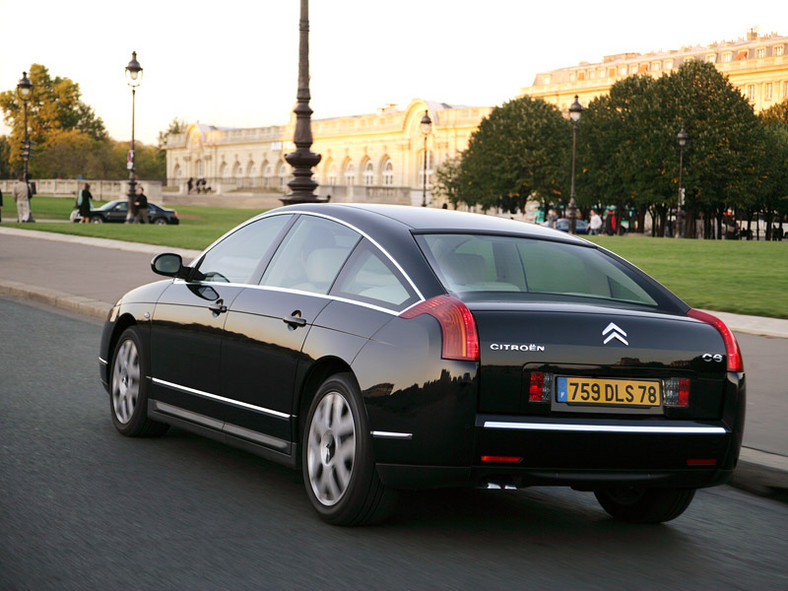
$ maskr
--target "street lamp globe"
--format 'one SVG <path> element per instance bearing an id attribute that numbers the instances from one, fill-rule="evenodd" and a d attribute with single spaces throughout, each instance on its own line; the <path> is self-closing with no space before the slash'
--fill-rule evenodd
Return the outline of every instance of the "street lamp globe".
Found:
<path id="1" fill-rule="evenodd" d="M 431 131 L 432 121 L 429 115 L 428 110 L 425 110 L 425 113 L 420 122 L 421 131 L 426 137 Z"/>
<path id="2" fill-rule="evenodd" d="M 125 72 L 127 83 L 130 87 L 135 87 L 139 86 L 142 80 L 143 70 L 138 61 L 136 51 L 133 51 L 131 60 L 125 68 Z"/>
<path id="3" fill-rule="evenodd" d="M 688 133 L 685 130 L 683 126 L 680 131 L 677 135 L 677 140 L 678 144 L 681 148 L 685 147 L 688 141 L 689 137 Z"/>
<path id="4" fill-rule="evenodd" d="M 31 98 L 32 90 L 32 83 L 28 78 L 26 72 L 23 72 L 23 77 L 19 81 L 16 88 L 18 97 L 24 102 L 27 102 Z"/>
<path id="5" fill-rule="evenodd" d="M 581 116 L 583 110 L 583 106 L 579 103 L 578 96 L 579 95 L 575 95 L 574 102 L 570 105 L 569 110 L 569 115 L 573 122 L 578 122 Z"/>

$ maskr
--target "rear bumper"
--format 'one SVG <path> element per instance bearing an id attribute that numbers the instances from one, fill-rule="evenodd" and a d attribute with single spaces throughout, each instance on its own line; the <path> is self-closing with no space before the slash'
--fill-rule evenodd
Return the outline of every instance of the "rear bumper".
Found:
<path id="1" fill-rule="evenodd" d="M 465 485 L 476 486 L 492 483 L 504 486 L 561 485 L 588 490 L 618 484 L 655 487 L 698 488 L 722 484 L 730 478 L 738 458 L 740 435 L 720 422 L 648 419 L 597 420 L 578 418 L 529 417 L 502 415 L 476 415 L 473 465 L 456 467 L 379 464 L 378 469 L 383 482 L 393 487 L 418 488 Z"/>

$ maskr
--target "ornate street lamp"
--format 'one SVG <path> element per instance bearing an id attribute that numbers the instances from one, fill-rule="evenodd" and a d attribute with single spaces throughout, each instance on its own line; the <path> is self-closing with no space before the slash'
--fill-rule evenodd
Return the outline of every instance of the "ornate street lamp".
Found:
<path id="1" fill-rule="evenodd" d="M 135 101 L 136 87 L 140 85 L 142 80 L 143 69 L 137 60 L 137 56 L 136 51 L 133 51 L 131 60 L 125 68 L 125 73 L 127 84 L 132 88 L 132 130 L 130 150 L 128 154 L 127 166 L 130 172 L 128 194 L 127 192 L 128 204 L 126 223 L 131 223 L 134 218 L 134 202 L 136 198 L 136 184 L 135 151 Z"/>
<path id="2" fill-rule="evenodd" d="M 681 130 L 677 135 L 677 141 L 680 151 L 679 176 L 679 182 L 678 180 L 679 189 L 677 211 L 677 230 L 675 234 L 675 238 L 683 238 L 684 232 L 684 216 L 685 214 L 683 210 L 684 192 L 682 179 L 683 167 L 683 151 L 689 139 L 689 135 L 682 126 Z"/>
<path id="3" fill-rule="evenodd" d="M 569 108 L 569 114 L 572 122 L 573 130 L 572 159 L 571 178 L 570 201 L 568 209 L 569 211 L 569 234 L 576 234 L 577 210 L 575 188 L 576 152 L 577 128 L 583 109 L 582 105 L 578 102 L 578 95 L 575 95 L 575 100 Z"/>
<path id="4" fill-rule="evenodd" d="M 313 112 L 309 105 L 310 98 L 309 81 L 309 46 L 308 35 L 309 31 L 308 0 L 301 0 L 299 29 L 300 33 L 299 42 L 299 67 L 297 97 L 297 104 L 294 110 L 296 117 L 296 125 L 294 135 L 294 142 L 296 150 L 286 155 L 285 159 L 293 168 L 293 178 L 288 182 L 291 192 L 285 197 L 280 199 L 284 205 L 303 203 L 325 202 L 327 200 L 318 197 L 314 192 L 318 184 L 313 178 L 312 168 L 320 162 L 322 156 L 311 151 L 313 140 L 311 128 L 311 116 Z"/>
<path id="5" fill-rule="evenodd" d="M 23 76 L 19 81 L 16 88 L 18 98 L 22 101 L 24 113 L 24 137 L 22 145 L 22 153 L 24 165 L 24 174 L 25 182 L 29 182 L 29 158 L 32 150 L 30 141 L 28 135 L 27 112 L 27 106 L 28 102 L 32 97 L 32 90 L 33 86 L 31 82 L 27 77 L 27 73 L 23 71 Z"/>
<path id="6" fill-rule="evenodd" d="M 426 196 L 427 178 L 427 165 L 428 161 L 427 142 L 428 137 L 431 131 L 432 122 L 427 109 L 420 122 L 420 127 L 421 131 L 424 136 L 423 172 L 423 191 L 422 208 L 427 206 Z"/>

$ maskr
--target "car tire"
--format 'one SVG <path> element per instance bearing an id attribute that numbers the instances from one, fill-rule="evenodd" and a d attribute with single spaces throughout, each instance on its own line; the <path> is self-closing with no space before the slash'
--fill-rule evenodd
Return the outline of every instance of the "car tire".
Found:
<path id="1" fill-rule="evenodd" d="M 323 520 L 334 525 L 364 525 L 382 522 L 389 515 L 396 502 L 396 493 L 382 483 L 375 468 L 371 437 L 365 410 L 354 377 L 347 372 L 330 377 L 320 386 L 309 408 L 302 435 L 302 473 L 307 494 L 313 506 Z"/>
<path id="2" fill-rule="evenodd" d="M 687 509 L 694 497 L 695 489 L 673 489 L 645 488 L 626 486 L 620 486 L 595 491 L 596 498 L 605 511 L 617 520 L 633 523 L 660 523 L 672 520 L 679 516 Z"/>
<path id="3" fill-rule="evenodd" d="M 121 434 L 130 437 L 154 437 L 162 435 L 168 430 L 169 425 L 151 420 L 147 415 L 147 404 L 149 392 L 149 383 L 145 376 L 147 375 L 147 365 L 137 327 L 129 327 L 121 334 L 114 352 L 110 372 L 110 403 L 112 420 L 115 427 Z"/>
<path id="4" fill-rule="evenodd" d="M 166 218 L 163 218 L 159 217 L 154 219 L 153 219 L 152 223 L 156 225 L 165 225 L 168 223 L 167 222 Z"/>
<path id="5" fill-rule="evenodd" d="M 90 219 L 90 223 L 99 224 L 104 223 L 104 221 L 102 217 L 98 216 L 92 216 Z"/>

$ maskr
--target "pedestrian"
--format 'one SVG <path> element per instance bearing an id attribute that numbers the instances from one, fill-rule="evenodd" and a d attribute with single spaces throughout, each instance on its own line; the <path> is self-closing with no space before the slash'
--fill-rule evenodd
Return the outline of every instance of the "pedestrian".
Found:
<path id="1" fill-rule="evenodd" d="M 2 215 L 3 197 L 2 190 L 0 190 L 0 223 L 2 220 Z"/>
<path id="2" fill-rule="evenodd" d="M 23 173 L 19 178 L 18 182 L 14 185 L 13 192 L 14 199 L 17 207 L 17 215 L 19 223 L 28 222 L 34 222 L 30 206 L 31 190 L 25 174 Z"/>
<path id="3" fill-rule="evenodd" d="M 602 219 L 595 210 L 591 210 L 590 214 L 589 231 L 589 235 L 598 235 L 602 226 Z"/>
<path id="4" fill-rule="evenodd" d="M 79 191 L 76 203 L 81 219 L 81 223 L 88 223 L 90 219 L 92 204 L 92 196 L 89 190 L 90 185 L 86 182 L 84 188 Z"/>
<path id="5" fill-rule="evenodd" d="M 606 213 L 604 223 L 604 230 L 607 235 L 611 236 L 616 233 L 616 219 L 615 212 L 609 209 Z"/>
<path id="6" fill-rule="evenodd" d="M 556 225 L 558 217 L 556 212 L 554 209 L 550 209 L 548 213 L 548 226 L 551 228 L 556 228 Z"/>
<path id="7" fill-rule="evenodd" d="M 145 197 L 143 186 L 140 185 L 138 189 L 139 192 L 134 203 L 135 214 L 133 223 L 149 223 L 148 216 L 148 208 L 147 210 L 148 203 L 146 195 Z"/>
<path id="8" fill-rule="evenodd" d="M 187 194 L 191 194 L 193 189 L 194 184 L 194 180 L 193 177 L 190 177 L 187 182 Z"/>

